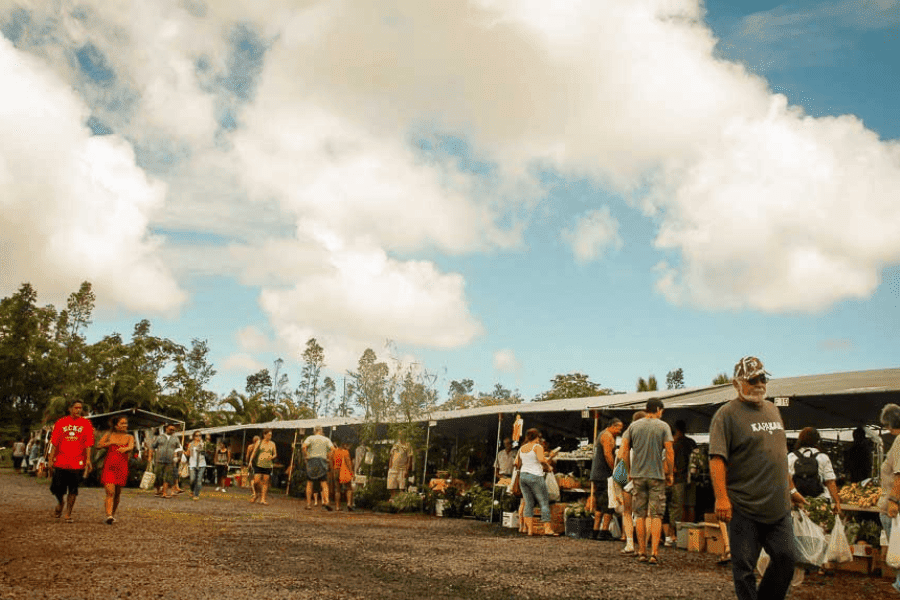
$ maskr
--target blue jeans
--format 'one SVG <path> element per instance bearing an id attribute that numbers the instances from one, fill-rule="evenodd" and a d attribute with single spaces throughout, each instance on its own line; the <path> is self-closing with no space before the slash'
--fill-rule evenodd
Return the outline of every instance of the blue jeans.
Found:
<path id="1" fill-rule="evenodd" d="M 793 576 L 795 563 L 793 523 L 790 512 L 777 522 L 773 524 L 760 523 L 733 509 L 733 515 L 728 527 L 731 556 L 732 570 L 736 596 L 741 600 L 781 600 L 785 598 Z M 765 549 L 771 560 L 757 589 L 754 572 L 761 548 Z"/>
<path id="2" fill-rule="evenodd" d="M 883 529 L 887 538 L 889 542 L 892 528 L 892 521 L 894 520 L 885 514 L 879 514 L 880 518 Z M 900 592 L 900 570 L 898 570 L 893 586 Z"/>
<path id="3" fill-rule="evenodd" d="M 190 482 L 192 493 L 194 497 L 199 497 L 203 482 L 203 474 L 206 467 L 192 467 L 190 470 Z"/>
<path id="4" fill-rule="evenodd" d="M 548 524 L 551 520 L 549 499 L 544 476 L 539 476 L 528 473 L 520 473 L 520 488 L 525 499 L 524 518 L 532 518 L 534 508 L 536 501 L 541 506 L 541 521 Z"/>

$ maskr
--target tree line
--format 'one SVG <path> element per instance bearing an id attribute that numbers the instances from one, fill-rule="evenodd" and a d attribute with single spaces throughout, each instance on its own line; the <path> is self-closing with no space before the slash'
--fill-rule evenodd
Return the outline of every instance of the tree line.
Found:
<path id="1" fill-rule="evenodd" d="M 0 300 L 0 437 L 19 436 L 65 414 L 65 406 L 70 399 L 80 399 L 95 415 L 126 408 L 144 409 L 185 421 L 189 427 L 209 427 L 234 424 L 358 415 L 368 423 L 402 422 L 410 424 L 434 410 L 449 410 L 525 402 L 521 394 L 498 383 L 487 392 L 478 392 L 472 379 L 452 380 L 443 403 L 436 389 L 438 376 L 417 365 L 405 364 L 391 355 L 381 360 L 370 347 L 363 352 L 355 368 L 338 381 L 325 374 L 326 352 L 314 337 L 309 339 L 301 355 L 302 366 L 297 386 L 293 386 L 281 357 L 272 366 L 247 376 L 244 391 L 233 390 L 223 398 L 207 388 L 216 371 L 210 361 L 208 341 L 194 338 L 188 345 L 153 335 L 150 320 L 137 321 L 129 339 L 115 332 L 90 345 L 86 339 L 96 301 L 90 282 L 84 282 L 59 311 L 52 305 L 38 306 L 36 290 L 28 283 L 22 284 L 16 293 Z M 537 395 L 533 401 L 597 396 L 618 393 L 590 380 L 586 374 L 576 372 L 553 377 L 550 389 Z M 667 378 L 670 389 L 684 387 L 682 369 L 675 370 Z M 637 388 L 655 389 L 655 378 L 651 375 L 652 388 L 641 378 Z"/>

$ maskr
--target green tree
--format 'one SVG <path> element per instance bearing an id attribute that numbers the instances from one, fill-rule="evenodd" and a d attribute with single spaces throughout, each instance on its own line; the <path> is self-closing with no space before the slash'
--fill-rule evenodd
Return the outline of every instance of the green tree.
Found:
<path id="1" fill-rule="evenodd" d="M 712 385 L 723 385 L 730 384 L 732 379 L 726 372 L 722 372 L 715 377 L 712 381 Z"/>
<path id="2" fill-rule="evenodd" d="M 590 381 L 587 375 L 579 372 L 575 372 L 564 375 L 556 375 L 552 381 L 552 388 L 536 397 L 535 401 L 544 401 L 557 399 L 590 397 L 610 394 L 613 391 L 607 388 L 602 388 L 600 384 Z"/>
<path id="3" fill-rule="evenodd" d="M 314 415 L 327 414 L 331 407 L 323 405 L 322 390 L 320 384 L 321 373 L 326 364 L 324 350 L 315 338 L 310 338 L 302 355 L 303 361 L 303 367 L 301 373 L 301 381 L 295 393 L 299 403 L 308 407 Z"/>
<path id="4" fill-rule="evenodd" d="M 657 381 L 654 375 L 650 375 L 646 381 L 641 376 L 637 383 L 637 387 L 636 391 L 640 392 L 651 391 L 658 391 L 658 386 Z"/>
<path id="5" fill-rule="evenodd" d="M 262 369 L 246 378 L 245 392 L 249 395 L 254 395 L 258 393 L 263 393 L 267 395 L 270 393 L 273 384 L 271 376 L 268 369 Z"/>
<path id="6" fill-rule="evenodd" d="M 207 426 L 211 424 L 209 413 L 218 399 L 215 393 L 204 388 L 216 373 L 212 364 L 208 362 L 209 347 L 206 340 L 192 339 L 191 348 L 185 355 L 177 354 L 174 368 L 163 380 L 169 397 L 168 402 L 172 405 L 177 405 L 181 413 L 186 414 L 190 425 L 203 425 Z"/>
<path id="7" fill-rule="evenodd" d="M 451 381 L 448 392 L 448 400 L 441 404 L 438 408 L 441 410 L 455 410 L 469 408 L 475 406 L 476 400 L 474 389 L 474 381 L 470 379 L 458 380 Z"/>
<path id="8" fill-rule="evenodd" d="M 685 387 L 683 370 L 681 367 L 669 372 L 666 377 L 667 389 L 671 390 L 676 389 L 682 389 Z"/>
<path id="9" fill-rule="evenodd" d="M 62 371 L 55 348 L 53 330 L 58 316 L 52 304 L 41 308 L 37 304 L 37 292 L 29 283 L 23 283 L 15 294 L 0 301 L 0 429 L 7 434 L 21 435 L 34 426 L 39 420 L 53 394 Z"/>

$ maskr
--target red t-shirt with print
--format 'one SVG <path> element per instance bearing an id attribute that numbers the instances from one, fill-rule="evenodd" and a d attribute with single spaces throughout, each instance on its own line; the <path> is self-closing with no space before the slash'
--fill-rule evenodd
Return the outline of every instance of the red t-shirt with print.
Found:
<path id="1" fill-rule="evenodd" d="M 51 442 L 58 450 L 53 468 L 70 469 L 83 469 L 85 465 L 85 449 L 94 445 L 94 435 L 92 423 L 86 418 L 74 418 L 67 415 L 56 422 L 51 438 Z"/>

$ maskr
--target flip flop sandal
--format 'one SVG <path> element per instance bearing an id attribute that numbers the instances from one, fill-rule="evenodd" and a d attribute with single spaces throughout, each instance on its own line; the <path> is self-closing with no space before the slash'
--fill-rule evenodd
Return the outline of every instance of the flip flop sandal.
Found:
<path id="1" fill-rule="evenodd" d="M 728 564 L 731 560 L 731 555 L 730 551 L 725 551 L 725 553 L 724 553 L 718 557 L 717 564 L 722 565 Z"/>
<path id="2" fill-rule="evenodd" d="M 107 516 L 105 520 L 106 524 L 112 525 L 115 521 L 114 517 L 110 516 Z"/>
<path id="3" fill-rule="evenodd" d="M 659 561 L 658 556 L 654 555 L 651 555 L 648 560 L 649 565 L 659 565 Z"/>
<path id="4" fill-rule="evenodd" d="M 60 507 L 58 507 L 53 510 L 52 515 L 55 518 L 60 518 L 62 514 L 63 509 Z"/>
<path id="5" fill-rule="evenodd" d="M 639 554 L 637 558 L 638 558 L 638 562 L 639 562 L 643 563 L 648 562 L 648 558 L 646 554 Z"/>
<path id="6" fill-rule="evenodd" d="M 268 502 L 262 501 L 260 501 L 259 504 L 264 505 L 268 505 Z"/>
<path id="7" fill-rule="evenodd" d="M 249 503 L 253 503 L 257 501 L 256 500 L 255 496 L 252 496 L 249 501 Z"/>
<path id="8" fill-rule="evenodd" d="M 74 519 L 70 516 L 67 516 L 62 520 L 66 523 L 74 523 Z"/>

